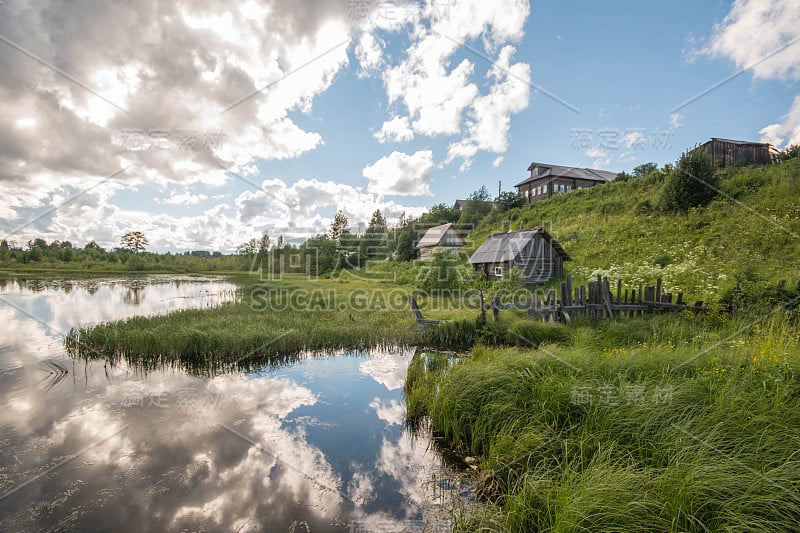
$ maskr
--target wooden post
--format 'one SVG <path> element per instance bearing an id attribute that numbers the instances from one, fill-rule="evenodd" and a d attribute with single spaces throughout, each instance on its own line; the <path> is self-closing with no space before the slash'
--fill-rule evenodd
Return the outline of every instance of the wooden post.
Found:
<path id="1" fill-rule="evenodd" d="M 486 310 L 484 300 L 484 296 L 482 290 L 480 290 L 479 293 L 480 297 L 481 317 L 483 322 L 485 323 L 486 321 Z"/>
<path id="2" fill-rule="evenodd" d="M 497 321 L 499 320 L 499 314 L 500 310 L 499 305 L 499 296 L 495 295 L 492 300 L 492 312 L 494 320 Z"/>

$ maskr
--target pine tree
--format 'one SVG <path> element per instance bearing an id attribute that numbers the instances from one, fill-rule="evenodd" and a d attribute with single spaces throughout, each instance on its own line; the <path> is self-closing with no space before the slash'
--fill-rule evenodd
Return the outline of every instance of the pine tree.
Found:
<path id="1" fill-rule="evenodd" d="M 347 217 L 343 211 L 339 210 L 336 214 L 334 219 L 331 224 L 329 232 L 329 237 L 332 239 L 337 241 L 341 238 L 342 234 L 349 231 L 349 223 Z"/>

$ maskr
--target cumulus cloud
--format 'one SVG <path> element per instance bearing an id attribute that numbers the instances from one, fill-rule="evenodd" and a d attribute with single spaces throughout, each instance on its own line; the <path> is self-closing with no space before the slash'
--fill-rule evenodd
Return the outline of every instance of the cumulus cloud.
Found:
<path id="1" fill-rule="evenodd" d="M 476 64 L 466 58 L 451 67 L 451 59 L 463 42 L 481 38 L 486 52 L 494 54 L 503 42 L 521 39 L 530 7 L 528 1 L 514 0 L 509 2 L 493 3 L 472 0 L 458 3 L 434 13 L 435 2 L 428 2 L 426 14 L 431 20 L 430 32 L 417 30 L 404 60 L 384 71 L 383 79 L 390 105 L 403 105 L 407 111 L 408 124 L 414 133 L 428 136 L 459 135 L 463 138 L 450 144 L 445 164 L 462 158 L 461 171 L 467 170 L 479 150 L 500 153 L 506 151 L 510 116 L 528 106 L 530 67 L 523 63 L 510 64 L 510 59 L 515 50 L 512 46 L 503 46 L 488 75 L 492 82 L 489 92 L 483 95 L 473 80 Z"/>
<path id="2" fill-rule="evenodd" d="M 348 65 L 347 47 L 350 43 L 350 25 L 340 5 L 303 0 L 290 3 L 275 0 L 234 6 L 213 0 L 198 4 L 161 4 L 153 0 L 62 5 L 40 0 L 23 4 L 5 5 L 0 30 L 15 46 L 0 45 L 0 70 L 11 74 L 0 79 L 0 193 L 6 198 L 0 215 L 8 221 L 27 217 L 28 209 L 52 205 L 63 191 L 79 189 L 87 179 L 96 182 L 134 162 L 137 170 L 116 176 L 111 180 L 119 189 L 144 184 L 160 187 L 170 183 L 219 187 L 231 181 L 224 168 L 247 172 L 256 160 L 294 158 L 323 144 L 320 134 L 300 127 L 288 116 L 291 111 L 309 112 L 315 97 L 329 88 L 338 72 Z M 166 200 L 164 204 L 195 202 L 189 197 Z M 218 132 L 217 139 L 209 139 L 209 132 Z"/>
<path id="3" fill-rule="evenodd" d="M 431 194 L 428 182 L 429 175 L 433 165 L 432 150 L 422 150 L 410 155 L 402 152 L 395 151 L 372 164 L 361 169 L 363 176 L 369 180 L 368 191 L 372 193 L 392 195 L 427 195 Z"/>
<path id="4" fill-rule="evenodd" d="M 419 217 L 426 208 L 405 206 L 392 201 L 387 201 L 383 197 L 346 184 L 312 179 L 302 179 L 290 185 L 280 179 L 264 180 L 259 191 L 245 191 L 235 199 L 238 218 L 241 225 L 267 232 L 271 235 L 284 235 L 288 242 L 299 242 L 312 235 L 326 232 L 334 213 L 338 210 L 344 211 L 352 227 L 366 227 L 375 210 L 380 209 L 383 215 L 391 222 L 397 221 L 403 213 L 415 217 Z"/>
<path id="5" fill-rule="evenodd" d="M 360 38 L 355 50 L 355 53 L 361 67 L 361 72 L 358 74 L 363 77 L 371 71 L 378 69 L 383 63 L 382 52 L 383 42 L 371 33 L 365 31 Z"/>
<path id="6" fill-rule="evenodd" d="M 794 0 L 737 0 L 733 5 L 728 15 L 715 27 L 710 42 L 700 53 L 714 57 L 723 57 L 731 59 L 739 69 L 749 69 L 756 78 L 769 79 L 773 78 L 800 79 L 800 54 L 794 46 L 800 47 L 800 43 L 790 44 L 800 37 L 800 3 Z"/>
<path id="7" fill-rule="evenodd" d="M 411 128 L 409 122 L 409 118 L 397 116 L 389 120 L 384 122 L 380 130 L 374 133 L 374 137 L 381 143 L 392 142 L 411 141 L 414 137 L 414 132 Z"/>
<path id="8" fill-rule="evenodd" d="M 737 68 L 746 69 L 757 79 L 769 79 L 800 80 L 800 16 L 800 4 L 795 0 L 737 0 L 726 17 L 714 28 L 712 36 L 707 46 L 699 51 L 699 55 L 727 58 L 733 61 Z M 800 105 L 796 96 L 790 109 L 781 122 L 768 125 L 759 131 L 763 140 L 779 146 L 800 142 Z"/>
<path id="9" fill-rule="evenodd" d="M 767 142 L 779 147 L 783 147 L 793 145 L 800 145 L 800 96 L 796 96 L 789 111 L 783 118 L 783 122 L 768 125 L 759 131 L 762 136 L 762 142 Z"/>
<path id="10" fill-rule="evenodd" d="M 7 237 L 23 242 L 37 236 L 113 245 L 131 226 L 146 232 L 153 248 L 192 249 L 211 246 L 227 251 L 254 229 L 246 220 L 303 235 L 300 227 L 320 229 L 329 217 L 324 211 L 334 203 L 361 218 L 362 205 L 382 205 L 393 212 L 412 209 L 382 200 L 381 195 L 429 195 L 433 155 L 429 150 L 392 153 L 363 168 L 367 191 L 345 184 L 324 207 L 290 209 L 278 203 L 271 212 L 251 213 L 257 199 L 268 205 L 265 189 L 189 216 L 169 213 L 169 205 L 198 209 L 232 182 L 234 172 L 261 183 L 263 161 L 297 159 L 326 145 L 322 134 L 296 116 L 313 112 L 316 97 L 328 90 L 345 68 L 358 68 L 358 75 L 381 77 L 389 105 L 388 116 L 374 136 L 379 143 L 411 141 L 419 136 L 453 136 L 446 161 L 461 159 L 465 170 L 479 150 L 501 154 L 507 149 L 509 117 L 527 106 L 529 66 L 511 61 L 514 49 L 506 44 L 521 39 L 530 7 L 528 0 L 512 0 L 499 4 L 471 0 L 443 6 L 441 2 L 398 4 L 389 17 L 377 3 L 367 3 L 364 13 L 350 13 L 349 5 L 313 0 L 248 2 L 235 6 L 220 0 L 165 5 L 155 1 L 55 4 L 46 0 L 3 5 L 0 33 L 15 45 L 0 44 L 0 71 L 11 74 L 0 77 L 0 225 Z M 453 60 L 462 43 L 476 46 L 497 59 L 485 81 L 477 81 L 474 59 Z M 309 180 L 271 185 L 282 194 L 329 194 L 333 182 Z M 139 190 L 173 191 L 160 198 L 121 202 Z M 388 53 L 386 43 L 393 38 L 410 41 L 397 58 Z"/>
<path id="11" fill-rule="evenodd" d="M 469 168 L 472 159 L 479 150 L 503 154 L 507 149 L 512 115 L 525 109 L 528 105 L 530 84 L 530 66 L 524 63 L 511 63 L 511 58 L 515 51 L 514 46 L 504 46 L 487 76 L 494 81 L 488 94 L 476 97 L 471 104 L 467 126 L 467 135 L 461 140 L 450 145 L 447 158 L 448 162 L 458 158 L 463 158 L 462 170 Z"/>

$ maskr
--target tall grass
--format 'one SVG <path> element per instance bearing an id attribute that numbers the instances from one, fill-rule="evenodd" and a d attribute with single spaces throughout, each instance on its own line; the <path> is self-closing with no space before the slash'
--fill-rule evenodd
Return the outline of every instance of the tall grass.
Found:
<path id="1" fill-rule="evenodd" d="M 440 364 L 426 373 L 420 367 L 409 373 L 407 396 L 415 414 L 426 413 L 433 428 L 464 454 L 479 456 L 483 474 L 478 490 L 489 502 L 484 510 L 461 518 L 458 529 L 471 531 L 793 531 L 800 521 L 800 356 L 797 327 L 789 314 L 780 312 L 754 326 L 752 316 L 726 321 L 713 317 L 654 317 L 631 321 L 578 326 L 573 345 L 543 345 L 537 350 L 479 347 L 452 367 Z"/>
<path id="2" fill-rule="evenodd" d="M 421 335 L 414 328 L 414 318 L 409 308 L 396 308 L 390 305 L 388 289 L 360 282 L 310 281 L 290 278 L 279 282 L 244 284 L 242 301 L 211 309 L 179 311 L 165 316 L 135 317 L 71 331 L 66 340 L 68 351 L 78 357 L 107 359 L 113 362 L 123 359 L 135 366 L 145 368 L 171 365 L 197 372 L 214 371 L 234 367 L 260 366 L 269 361 L 279 362 L 305 352 L 329 352 L 344 349 L 365 349 L 418 343 Z M 317 295 L 302 300 L 296 305 L 287 305 L 285 295 L 297 291 Z M 394 294 L 394 301 L 404 301 L 404 294 Z M 259 292 L 261 288 L 283 292 Z"/>

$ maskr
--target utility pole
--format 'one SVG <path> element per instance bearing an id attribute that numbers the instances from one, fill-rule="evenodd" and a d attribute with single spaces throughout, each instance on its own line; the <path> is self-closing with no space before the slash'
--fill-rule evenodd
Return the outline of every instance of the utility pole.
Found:
<path id="1" fill-rule="evenodd" d="M 500 179 L 498 182 L 498 198 L 501 194 L 501 188 L 502 182 Z"/>

